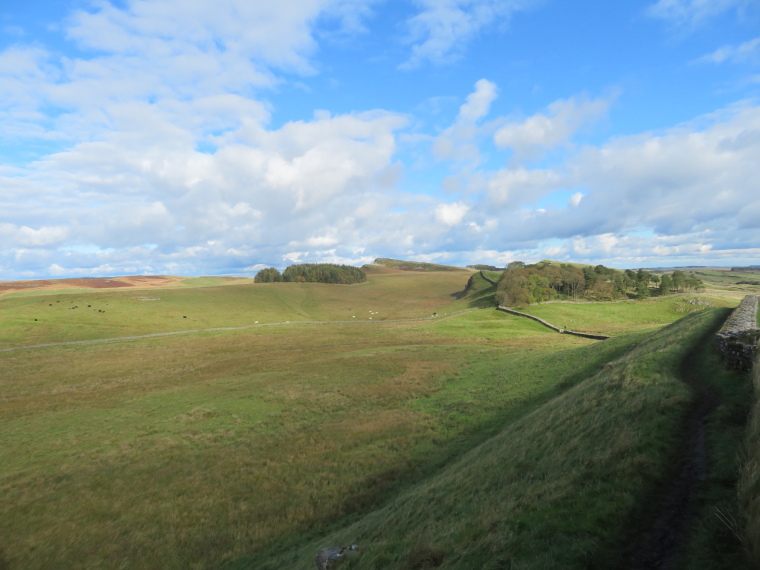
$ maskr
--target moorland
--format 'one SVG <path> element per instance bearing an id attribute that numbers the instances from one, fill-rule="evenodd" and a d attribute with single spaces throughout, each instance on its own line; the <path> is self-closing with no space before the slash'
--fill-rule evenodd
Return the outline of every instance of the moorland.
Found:
<path id="1" fill-rule="evenodd" d="M 714 334 L 746 293 L 757 293 L 760 273 L 699 269 L 702 288 L 621 299 L 527 304 L 523 310 L 562 327 L 612 337 L 604 342 L 556 333 L 536 322 L 495 310 L 499 272 L 385 260 L 366 267 L 366 282 L 347 285 L 290 282 L 254 283 L 252 279 L 163 277 L 86 280 L 0 285 L 0 568 L 313 568 L 320 547 L 359 545 L 334 568 L 520 568 L 643 568 L 650 564 L 651 532 L 684 465 L 694 458 L 689 444 L 695 416 L 704 428 L 704 462 L 679 531 L 668 536 L 679 548 L 659 554 L 673 568 L 752 568 L 752 531 L 760 516 L 749 509 L 759 482 L 751 468 L 754 451 L 746 432 L 754 398 L 750 373 L 726 370 L 712 347 Z"/>

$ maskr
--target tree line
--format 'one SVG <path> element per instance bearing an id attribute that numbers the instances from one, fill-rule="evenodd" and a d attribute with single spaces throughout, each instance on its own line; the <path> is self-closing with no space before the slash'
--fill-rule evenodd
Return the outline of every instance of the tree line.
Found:
<path id="1" fill-rule="evenodd" d="M 605 301 L 629 298 L 643 299 L 655 295 L 663 295 L 675 292 L 691 292 L 704 288 L 702 281 L 692 274 L 688 274 L 680 270 L 660 276 L 641 269 L 634 271 L 629 269 L 624 271 L 606 267 L 602 265 L 579 267 L 568 264 L 555 265 L 545 262 L 529 265 L 518 261 L 509 264 L 502 274 L 497 287 L 496 296 L 497 304 L 505 306 L 522 306 L 554 299 L 579 299 Z"/>
<path id="2" fill-rule="evenodd" d="M 351 266 L 332 264 L 298 264 L 289 266 L 281 273 L 276 268 L 271 267 L 260 270 L 254 278 L 254 283 L 289 282 L 310 282 L 336 284 L 350 284 L 366 282 L 366 274 L 362 269 Z"/>

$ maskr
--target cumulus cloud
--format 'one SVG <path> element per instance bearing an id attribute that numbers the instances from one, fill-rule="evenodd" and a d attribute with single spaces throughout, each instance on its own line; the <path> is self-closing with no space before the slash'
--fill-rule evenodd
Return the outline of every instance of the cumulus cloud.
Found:
<path id="1" fill-rule="evenodd" d="M 97 3 L 92 9 L 75 11 L 64 24 L 65 36 L 81 48 L 78 57 L 61 55 L 37 46 L 12 46 L 0 53 L 0 126 L 4 135 L 79 141 L 96 139 L 106 132 L 118 129 L 118 106 L 143 103 L 160 108 L 182 124 L 204 116 L 196 130 L 217 131 L 248 117 L 265 120 L 269 112 L 254 98 L 258 90 L 275 87 L 281 80 L 275 71 L 312 75 L 311 57 L 317 48 L 314 31 L 315 22 L 332 19 L 345 29 L 357 29 L 369 3 L 363 0 L 320 0 L 283 4 L 230 0 L 222 9 L 212 0 L 195 0 L 179 4 L 174 0 L 131 0 L 121 7 L 108 2 Z"/>
<path id="2" fill-rule="evenodd" d="M 440 204 L 435 210 L 435 218 L 440 222 L 448 226 L 455 226 L 461 223 L 469 208 L 467 205 L 459 202 L 449 203 Z"/>
<path id="3" fill-rule="evenodd" d="M 618 138 L 598 147 L 588 146 L 552 170 L 504 169 L 493 174 L 488 183 L 492 215 L 508 215 L 508 223 L 499 226 L 498 238 L 516 248 L 536 247 L 547 240 L 569 240 L 578 244 L 594 243 L 594 256 L 603 257 L 606 250 L 629 259 L 653 259 L 660 255 L 719 256 L 722 250 L 739 251 L 754 244 L 752 232 L 756 231 L 760 201 L 755 182 L 760 175 L 760 165 L 754 157 L 760 155 L 760 107 L 741 104 L 665 131 Z M 535 197 L 580 184 L 586 189 L 570 198 L 571 208 L 534 210 Z M 571 254 L 589 258 L 582 246 L 569 249 Z M 638 253 L 629 245 L 636 241 Z"/>
<path id="4" fill-rule="evenodd" d="M 415 4 L 421 8 L 420 12 L 408 21 L 409 41 L 412 45 L 412 55 L 400 68 L 405 69 L 415 69 L 427 61 L 438 65 L 449 63 L 457 59 L 469 41 L 483 29 L 498 22 L 508 22 L 513 14 L 538 4 L 541 0 L 416 0 Z"/>
<path id="5" fill-rule="evenodd" d="M 482 134 L 482 130 L 477 123 L 488 114 L 491 104 L 496 98 L 498 94 L 497 85 L 485 79 L 481 79 L 475 83 L 475 89 L 461 106 L 453 124 L 442 132 L 435 140 L 433 148 L 436 157 L 440 160 L 469 161 L 477 162 L 480 154 L 477 144 L 477 138 Z"/>
<path id="6" fill-rule="evenodd" d="M 531 170 L 523 167 L 502 169 L 492 174 L 487 183 L 487 192 L 491 205 L 500 209 L 505 208 L 514 209 L 522 207 L 539 199 L 554 191 L 561 182 L 559 174 L 553 170 L 535 169 Z"/>
<path id="7" fill-rule="evenodd" d="M 518 122 L 510 122 L 498 129 L 494 135 L 494 142 L 500 148 L 511 148 L 518 157 L 527 157 L 539 154 L 543 151 L 568 142 L 578 130 L 597 121 L 605 116 L 614 98 L 598 99 L 591 100 L 583 97 L 555 101 L 547 107 L 547 114 L 537 114 Z"/>

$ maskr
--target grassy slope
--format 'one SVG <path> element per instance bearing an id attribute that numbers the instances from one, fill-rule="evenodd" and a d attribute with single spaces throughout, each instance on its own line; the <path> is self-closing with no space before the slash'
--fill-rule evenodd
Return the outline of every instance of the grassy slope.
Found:
<path id="1" fill-rule="evenodd" d="M 313 543 L 299 551 L 308 536 L 329 525 L 340 526 L 382 505 L 400 504 L 394 497 L 413 484 L 435 490 L 455 459 L 480 442 L 494 450 L 496 486 L 486 487 L 473 506 L 495 501 L 493 514 L 511 501 L 506 494 L 488 497 L 502 483 L 531 474 L 530 463 L 504 461 L 505 426 L 517 446 L 523 430 L 540 435 L 545 427 L 531 426 L 532 409 L 554 410 L 557 397 L 621 355 L 643 337 L 629 334 L 602 344 L 551 333 L 536 323 L 493 311 L 476 311 L 430 321 L 346 325 L 276 326 L 237 332 L 154 339 L 109 345 L 73 346 L 1 354 L 0 444 L 0 561 L 14 567 L 110 567 L 125 566 L 155 568 L 216 567 L 232 559 L 243 565 L 276 560 L 272 544 L 287 545 L 302 561 L 313 554 Z M 293 320 L 324 317 L 339 321 L 358 308 L 381 312 L 374 317 L 421 316 L 490 304 L 491 287 L 482 280 L 467 297 L 454 301 L 450 294 L 464 288 L 462 273 L 393 273 L 373 275 L 363 286 L 275 285 L 149 292 L 161 302 L 137 302 L 131 297 L 112 297 L 123 318 L 93 331 L 91 322 L 70 323 L 72 311 L 48 333 L 54 337 L 149 332 L 174 325 L 171 318 L 182 312 L 211 326 L 246 324 L 252 319 Z M 412 567 L 415 557 L 438 553 L 441 535 L 422 535 L 411 544 L 403 538 L 375 540 L 388 506 L 366 518 L 363 563 L 380 568 L 388 556 Z M 31 306 L 0 301 L 0 322 L 10 323 Z M 676 398 L 655 408 L 668 410 L 666 424 L 684 404 L 684 395 L 668 383 Z M 485 545 L 491 549 L 500 532 L 514 532 L 491 517 Z M 456 496 L 436 501 L 460 517 L 476 508 L 457 503 Z M 615 552 L 615 539 L 592 539 L 596 553 Z M 644 314 L 630 314 L 632 327 L 652 327 Z M 27 345 L 23 331 L 11 327 L 7 340 Z M 521 533 L 533 525 L 529 516 L 516 526 Z M 333 538 L 360 539 L 352 529 Z M 604 479 L 604 462 L 599 462 L 592 472 Z M 447 523 L 442 515 L 433 526 L 443 530 Z M 554 411 L 546 416 L 550 424 L 562 415 Z M 663 313 L 663 324 L 681 315 Z"/>
<path id="2" fill-rule="evenodd" d="M 715 309 L 688 316 L 655 334 L 644 337 L 630 352 L 616 359 L 614 366 L 596 371 L 555 398 L 525 414 L 505 415 L 505 428 L 430 479 L 410 488 L 380 509 L 336 531 L 269 559 L 262 557 L 241 561 L 240 567 L 275 568 L 311 568 L 315 549 L 324 545 L 360 544 L 362 553 L 347 560 L 341 568 L 364 569 L 403 568 L 603 568 L 620 567 L 631 539 L 649 515 L 640 508 L 668 475 L 682 419 L 692 398 L 687 387 L 677 379 L 679 365 L 690 345 L 715 328 L 726 313 Z M 585 348 L 586 358 L 593 358 L 593 352 L 625 341 L 618 339 Z"/>
<path id="3" fill-rule="evenodd" d="M 0 348 L 41 343 L 118 337 L 150 333 L 231 326 L 244 326 L 259 323 L 313 320 L 368 320 L 371 315 L 374 320 L 428 316 L 435 312 L 467 308 L 469 301 L 455 302 L 451 295 L 465 288 L 466 278 L 460 273 L 417 273 L 400 272 L 396 274 L 370 276 L 369 282 L 358 285 L 297 284 L 291 283 L 228 285 L 224 287 L 173 288 L 167 289 L 70 292 L 63 291 L 45 295 L 5 297 L 0 302 Z"/>
<path id="4" fill-rule="evenodd" d="M 369 267 L 378 266 L 406 271 L 410 271 L 421 272 L 419 271 L 430 272 L 451 271 L 458 272 L 472 272 L 472 269 L 453 266 L 444 265 L 404 260 L 400 260 L 385 258 L 378 258 Z"/>
<path id="5" fill-rule="evenodd" d="M 754 391 L 752 410 L 745 443 L 747 460 L 742 467 L 739 494 L 743 510 L 746 514 L 747 519 L 735 521 L 735 526 L 740 528 L 745 525 L 743 534 L 746 538 L 745 546 L 755 567 L 760 567 L 760 352 L 756 357 L 752 374 Z"/>
<path id="6" fill-rule="evenodd" d="M 619 334 L 631 331 L 655 330 L 667 322 L 672 322 L 691 312 L 699 312 L 707 306 L 722 307 L 735 307 L 739 303 L 737 298 L 703 295 L 685 295 L 644 301 L 605 303 L 548 303 L 531 305 L 523 311 L 541 318 L 559 327 L 581 332 L 609 334 Z M 696 300 L 698 304 L 689 303 Z"/>
<path id="7" fill-rule="evenodd" d="M 555 376 L 549 367 L 541 384 L 530 371 L 556 351 L 585 345 L 547 332 L 529 322 L 503 320 L 484 338 L 481 329 L 495 322 L 493 313 L 472 312 L 444 320 L 399 325 L 282 327 L 251 332 L 166 338 L 110 345 L 47 348 L 35 360 L 20 352 L 3 354 L 3 399 L 0 409 L 3 444 L 0 448 L 0 539 L 13 566 L 42 567 L 54 560 L 67 567 L 111 567 L 117 560 L 141 567 L 187 567 L 191 561 L 205 567 L 268 542 L 367 508 L 395 485 L 454 454 L 460 440 L 478 432 L 504 406 L 520 405 L 552 388 Z M 523 382 L 504 386 L 493 372 L 507 366 Z M 525 348 L 531 337 L 542 339 L 540 352 Z"/>

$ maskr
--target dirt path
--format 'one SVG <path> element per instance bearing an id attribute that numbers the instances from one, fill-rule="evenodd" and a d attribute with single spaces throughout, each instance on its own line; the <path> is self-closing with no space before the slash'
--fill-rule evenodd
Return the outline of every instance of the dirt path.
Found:
<path id="1" fill-rule="evenodd" d="M 669 483 L 649 529 L 640 536 L 637 545 L 625 568 L 629 570 L 666 570 L 673 567 L 687 540 L 699 488 L 707 473 L 706 419 L 715 406 L 715 397 L 703 382 L 698 356 L 702 352 L 709 349 L 716 330 L 711 330 L 693 347 L 682 361 L 680 369 L 681 380 L 690 386 L 695 395 L 695 400 L 685 423 L 685 439 L 680 447 L 682 453 L 678 459 L 680 467 L 676 476 Z"/>
<path id="2" fill-rule="evenodd" d="M 80 345 L 117 342 L 178 335 L 225 331 L 236 331 L 268 326 L 295 325 L 352 324 L 375 324 L 416 321 L 433 320 L 475 310 L 484 310 L 480 308 L 470 308 L 434 316 L 400 319 L 372 320 L 314 321 L 290 321 L 254 324 L 236 327 L 222 327 L 165 332 L 123 337 L 49 343 L 13 347 L 0 349 L 0 352 L 4 352 L 61 346 Z"/>

